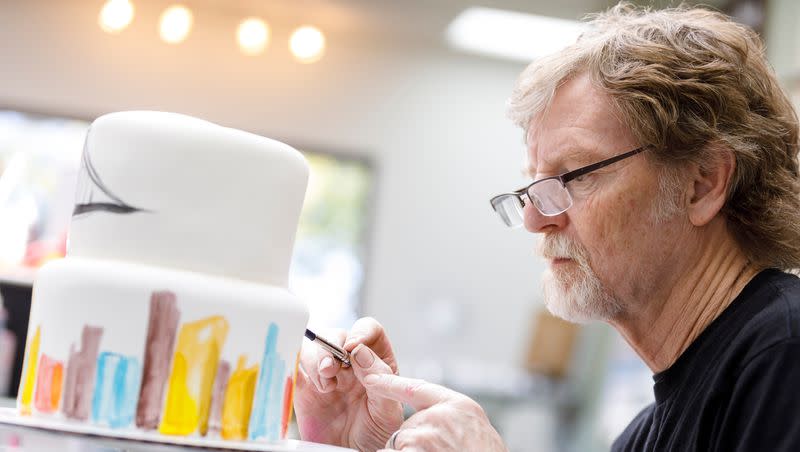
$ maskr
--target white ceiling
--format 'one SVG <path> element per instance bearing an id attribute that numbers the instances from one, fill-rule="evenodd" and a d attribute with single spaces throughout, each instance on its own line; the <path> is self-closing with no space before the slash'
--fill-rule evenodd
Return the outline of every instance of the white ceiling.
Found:
<path id="1" fill-rule="evenodd" d="M 618 0 L 183 0 L 187 4 L 196 6 L 210 12 L 235 18 L 253 15 L 262 17 L 276 30 L 284 30 L 308 23 L 317 26 L 330 36 L 336 36 L 339 41 L 345 41 L 409 47 L 444 47 L 443 32 L 452 19 L 469 6 L 482 6 L 578 20 L 588 13 L 600 11 L 614 4 Z M 640 3 L 662 6 L 678 3 L 674 0 L 637 0 Z M 703 4 L 720 5 L 729 0 L 703 0 Z M 148 0 L 168 4 L 170 0 Z M 690 1 L 686 3 L 700 3 L 700 1 Z"/>
<path id="2" fill-rule="evenodd" d="M 259 15 L 275 26 L 295 26 L 301 23 L 312 23 L 331 34 L 383 41 L 388 40 L 399 40 L 406 44 L 434 45 L 441 42 L 442 33 L 449 22 L 461 11 L 470 6 L 485 6 L 577 20 L 590 12 L 599 11 L 617 2 L 613 0 L 391 0 L 188 0 L 189 4 L 203 5 L 220 13 L 240 16 L 249 15 Z M 704 0 L 706 4 L 722 4 L 726 0 Z M 658 4 L 670 3 L 666 0 L 654 2 Z"/>

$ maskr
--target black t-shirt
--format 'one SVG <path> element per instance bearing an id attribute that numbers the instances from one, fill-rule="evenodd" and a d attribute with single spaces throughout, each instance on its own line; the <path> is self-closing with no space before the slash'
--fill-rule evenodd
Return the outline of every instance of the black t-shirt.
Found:
<path id="1" fill-rule="evenodd" d="M 641 412 L 613 444 L 612 451 L 800 451 L 800 278 L 775 270 L 765 270 L 752 279 L 728 308 L 703 331 L 670 368 L 654 375 L 655 402 Z"/>

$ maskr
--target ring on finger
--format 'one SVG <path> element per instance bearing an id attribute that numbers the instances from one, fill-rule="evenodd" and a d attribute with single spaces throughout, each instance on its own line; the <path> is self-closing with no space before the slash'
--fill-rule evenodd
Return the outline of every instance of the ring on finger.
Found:
<path id="1" fill-rule="evenodd" d="M 396 449 L 396 439 L 401 430 L 397 430 L 390 436 L 386 444 L 386 448 L 389 449 Z"/>

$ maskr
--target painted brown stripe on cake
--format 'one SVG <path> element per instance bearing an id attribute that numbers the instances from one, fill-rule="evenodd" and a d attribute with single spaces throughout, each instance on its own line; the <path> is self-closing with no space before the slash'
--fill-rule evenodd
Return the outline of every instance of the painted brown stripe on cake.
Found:
<path id="1" fill-rule="evenodd" d="M 100 343 L 103 333 L 103 328 L 85 325 L 82 330 L 80 350 L 75 351 L 75 345 L 71 344 L 64 386 L 63 413 L 67 418 L 80 420 L 84 421 L 88 419 L 90 414 L 96 374 L 96 365 Z"/>
<path id="2" fill-rule="evenodd" d="M 181 311 L 177 310 L 175 293 L 167 291 L 158 291 L 151 294 L 148 329 L 145 346 L 144 366 L 141 386 L 136 413 L 136 426 L 145 429 L 156 429 L 159 423 L 164 392 L 169 372 L 172 352 L 174 345 Z"/>
<path id="3" fill-rule="evenodd" d="M 221 360 L 219 366 L 215 379 L 213 388 L 212 397 L 208 427 L 208 433 L 212 435 L 216 435 L 220 433 L 222 425 L 222 417 L 225 394 L 231 370 L 229 362 Z"/>

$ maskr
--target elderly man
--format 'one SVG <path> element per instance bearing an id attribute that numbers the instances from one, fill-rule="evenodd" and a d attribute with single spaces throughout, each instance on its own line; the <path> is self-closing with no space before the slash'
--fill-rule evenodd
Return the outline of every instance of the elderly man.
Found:
<path id="1" fill-rule="evenodd" d="M 549 264 L 543 283 L 547 307 L 557 315 L 576 322 L 603 320 L 616 328 L 654 373 L 656 402 L 640 413 L 616 441 L 612 450 L 800 451 L 800 430 L 795 419 L 800 410 L 800 280 L 782 270 L 800 268 L 800 186 L 797 117 L 766 61 L 760 39 L 750 30 L 715 12 L 686 8 L 649 12 L 624 4 L 592 19 L 590 30 L 568 49 L 535 62 L 523 73 L 510 102 L 511 116 L 525 131 L 532 184 L 492 199 L 492 206 L 508 226 L 521 226 L 542 236 L 540 251 Z M 364 318 L 337 339 L 354 355 L 353 369 L 343 369 L 326 354 L 313 349 L 303 351 L 296 406 L 301 435 L 306 439 L 361 449 L 492 451 L 506 448 L 479 406 L 467 397 L 433 384 L 400 377 L 390 343 L 378 322 Z M 403 421 L 401 403 L 408 403 L 418 411 Z"/>

